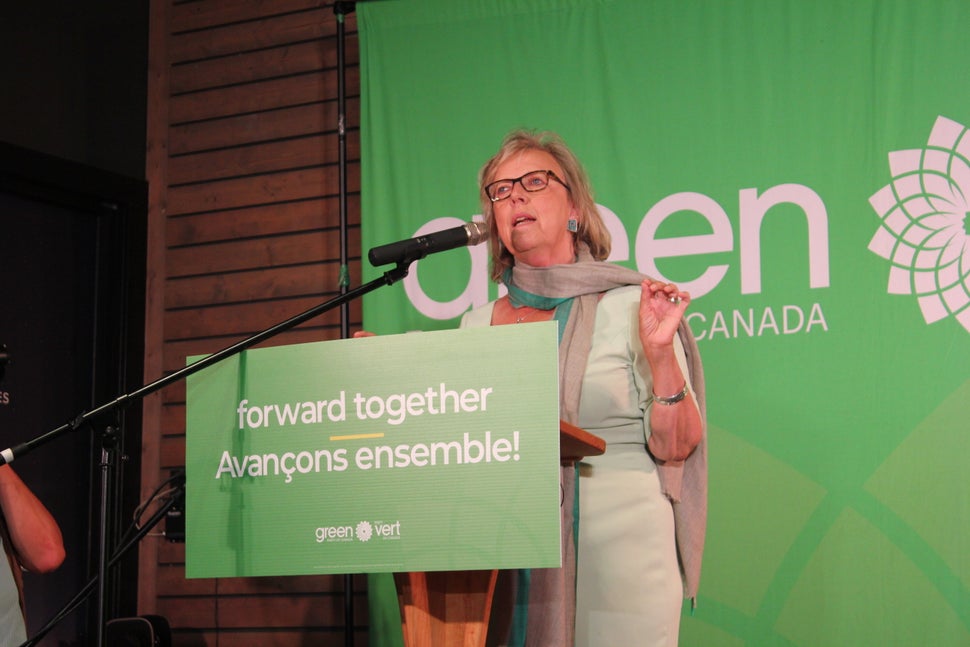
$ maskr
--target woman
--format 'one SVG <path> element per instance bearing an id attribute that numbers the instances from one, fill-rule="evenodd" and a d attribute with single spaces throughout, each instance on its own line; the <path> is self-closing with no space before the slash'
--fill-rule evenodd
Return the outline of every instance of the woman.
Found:
<path id="1" fill-rule="evenodd" d="M 586 174 L 576 158 L 556 134 L 509 133 L 497 154 L 484 165 L 479 177 L 483 210 L 489 230 L 493 280 L 505 282 L 510 294 L 465 315 L 462 326 L 515 324 L 555 319 L 560 323 L 560 417 L 606 439 L 606 455 L 586 459 L 579 468 L 579 529 L 574 562 L 571 533 L 564 532 L 564 568 L 531 571 L 514 586 L 515 619 L 496 641 L 494 624 L 490 630 L 489 643 L 538 645 L 677 645 L 682 593 L 695 597 L 706 507 L 706 458 L 704 445 L 703 380 L 695 345 L 683 318 L 691 296 L 671 284 L 652 280 L 630 270 L 603 262 L 609 253 L 609 235 L 597 211 Z M 564 528 L 571 528 L 575 469 L 563 468 Z"/>

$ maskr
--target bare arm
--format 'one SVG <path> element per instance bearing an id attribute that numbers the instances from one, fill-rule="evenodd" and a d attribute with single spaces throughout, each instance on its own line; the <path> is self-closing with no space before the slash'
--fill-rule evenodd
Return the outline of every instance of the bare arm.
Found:
<path id="1" fill-rule="evenodd" d="M 53 571 L 63 562 L 65 555 L 62 536 L 59 526 L 47 509 L 12 469 L 9 465 L 2 465 L 0 469 L 0 506 L 10 534 L 14 549 L 24 567 L 31 572 L 42 573 Z"/>
<path id="2" fill-rule="evenodd" d="M 679 394 L 688 384 L 679 364 L 674 349 L 674 339 L 690 300 L 690 294 L 678 291 L 674 285 L 653 281 L 644 281 L 641 287 L 641 297 L 639 313 L 640 337 L 652 376 L 654 395 L 666 398 Z M 699 443 L 702 435 L 702 423 L 699 411 L 689 390 L 684 398 L 674 404 L 664 405 L 657 401 L 651 406 L 650 418 L 651 434 L 648 445 L 655 458 L 662 461 L 684 461 Z"/>

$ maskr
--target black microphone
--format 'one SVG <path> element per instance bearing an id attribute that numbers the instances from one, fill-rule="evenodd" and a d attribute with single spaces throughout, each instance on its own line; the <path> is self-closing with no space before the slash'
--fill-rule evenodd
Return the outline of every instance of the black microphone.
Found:
<path id="1" fill-rule="evenodd" d="M 487 226 L 483 222 L 469 221 L 461 226 L 376 247 L 369 250 L 368 258 L 373 267 L 393 263 L 409 265 L 413 262 L 421 259 L 430 254 L 465 246 L 474 246 L 486 240 L 488 236 Z"/>

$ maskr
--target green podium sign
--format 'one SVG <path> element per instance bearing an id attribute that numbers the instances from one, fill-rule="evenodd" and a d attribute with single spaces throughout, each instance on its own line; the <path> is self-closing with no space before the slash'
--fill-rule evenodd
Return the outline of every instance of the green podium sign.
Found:
<path id="1" fill-rule="evenodd" d="M 187 381 L 186 462 L 186 574 L 189 578 L 406 571 L 431 571 L 558 566 L 560 562 L 558 366 L 556 324 L 550 323 L 403 334 L 249 350 L 192 375 Z"/>

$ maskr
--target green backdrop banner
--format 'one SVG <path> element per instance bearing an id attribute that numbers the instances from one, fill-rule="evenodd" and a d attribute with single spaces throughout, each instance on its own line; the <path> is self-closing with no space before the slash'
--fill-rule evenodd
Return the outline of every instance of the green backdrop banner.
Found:
<path id="1" fill-rule="evenodd" d="M 970 86 L 968 79 L 970 6 L 963 0 L 755 0 L 671 2 L 632 0 L 385 0 L 358 4 L 362 84 L 362 235 L 363 249 L 469 221 L 479 213 L 476 174 L 506 132 L 517 127 L 556 130 L 585 162 L 613 237 L 613 260 L 689 288 L 695 298 L 689 313 L 707 370 L 711 477 L 709 532 L 697 613 L 682 623 L 682 645 L 855 645 L 970 644 L 970 490 L 965 483 L 970 413 Z M 403 284 L 364 299 L 365 327 L 381 333 L 454 327 L 460 313 L 499 294 L 487 278 L 486 249 L 482 245 L 434 255 L 417 263 Z M 385 268 L 366 268 L 364 280 Z"/>
<path id="2" fill-rule="evenodd" d="M 470 570 L 556 566 L 560 565 L 558 359 L 555 323 L 534 326 L 442 331 L 249 350 L 190 376 L 187 386 L 187 482 L 186 573 L 189 578 L 362 572 Z M 506 375 L 502 353 L 481 353 L 482 347 L 516 353 L 524 363 L 514 376 Z"/>

